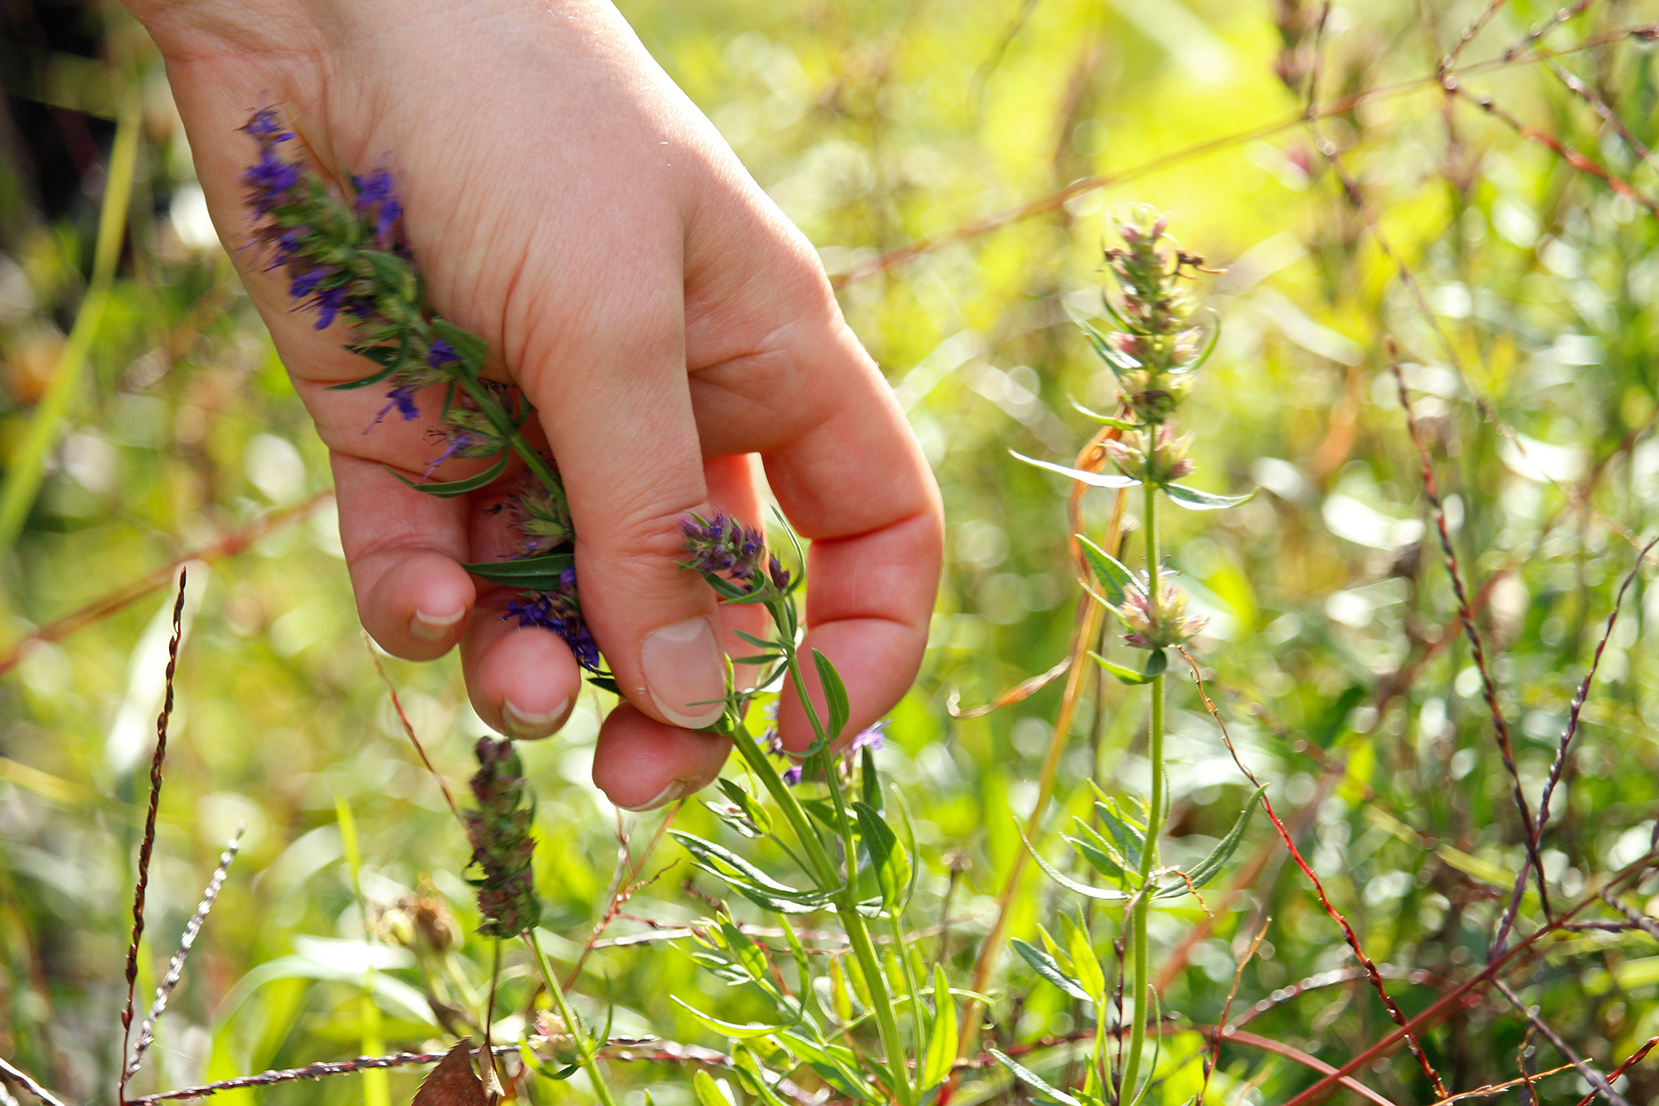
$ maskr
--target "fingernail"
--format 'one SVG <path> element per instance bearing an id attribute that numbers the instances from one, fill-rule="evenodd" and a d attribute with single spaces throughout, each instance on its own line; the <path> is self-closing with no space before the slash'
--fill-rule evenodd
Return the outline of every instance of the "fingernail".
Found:
<path id="1" fill-rule="evenodd" d="M 517 707 L 511 700 L 504 700 L 502 706 L 503 721 L 509 735 L 517 739 L 537 739 L 546 737 L 552 734 L 568 709 L 570 703 L 568 699 L 562 701 L 552 710 L 540 713 L 530 712 Z"/>
<path id="2" fill-rule="evenodd" d="M 665 718 L 676 725 L 691 729 L 700 729 L 713 723 L 721 716 L 726 690 L 723 658 L 710 618 L 697 617 L 657 630 L 645 639 L 640 660 L 648 693 Z"/>
<path id="3" fill-rule="evenodd" d="M 417 610 L 411 620 L 409 626 L 411 634 L 417 638 L 427 641 L 440 641 L 445 639 L 465 615 L 467 611 L 463 608 L 452 614 L 445 616 L 434 616 Z"/>
<path id="4" fill-rule="evenodd" d="M 690 792 L 691 786 L 686 780 L 673 780 L 659 794 L 649 801 L 640 805 L 630 806 L 622 808 L 635 812 L 646 812 L 657 808 L 682 797 Z"/>

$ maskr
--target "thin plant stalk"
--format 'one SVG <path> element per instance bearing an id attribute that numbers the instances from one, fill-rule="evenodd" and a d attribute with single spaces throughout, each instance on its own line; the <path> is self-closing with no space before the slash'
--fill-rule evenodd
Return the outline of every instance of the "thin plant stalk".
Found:
<path id="1" fill-rule="evenodd" d="M 835 780 L 828 735 L 808 693 L 794 642 L 781 640 L 789 677 L 796 689 L 820 749 L 813 759 L 823 775 L 834 803 L 844 843 L 846 876 L 835 896 L 837 912 L 869 990 L 898 1106 L 911 1106 L 914 1099 L 904 1045 L 877 955 L 862 915 L 857 910 L 857 880 L 856 845 L 842 795 Z M 745 728 L 738 724 L 729 732 L 740 754 L 758 775 L 786 816 L 811 861 L 822 890 L 836 887 L 834 865 L 795 797 Z M 778 626 L 788 624 L 781 610 L 772 612 Z"/>
<path id="2" fill-rule="evenodd" d="M 1151 701 L 1148 728 L 1148 752 L 1151 778 L 1145 837 L 1141 852 L 1139 871 L 1140 885 L 1130 916 L 1132 985 L 1134 990 L 1134 1017 L 1122 1080 L 1123 1094 L 1133 1096 L 1138 1077 L 1146 1029 L 1149 963 L 1147 931 L 1147 917 L 1154 891 L 1153 883 L 1156 867 L 1157 839 L 1161 828 L 1164 799 L 1164 674 L 1153 677 L 1150 684 Z M 1157 500 L 1158 486 L 1149 478 L 1144 485 L 1147 590 L 1153 618 L 1156 622 L 1160 587 Z"/>
<path id="3" fill-rule="evenodd" d="M 569 1005 L 561 985 L 539 943 L 534 928 L 524 930 L 522 936 L 535 958 L 544 982 L 551 996 L 558 1014 L 576 1042 L 580 1065 L 588 1073 L 596 1095 L 603 1106 L 617 1106 L 597 1061 L 598 1051 L 592 1045 L 585 1031 Z"/>

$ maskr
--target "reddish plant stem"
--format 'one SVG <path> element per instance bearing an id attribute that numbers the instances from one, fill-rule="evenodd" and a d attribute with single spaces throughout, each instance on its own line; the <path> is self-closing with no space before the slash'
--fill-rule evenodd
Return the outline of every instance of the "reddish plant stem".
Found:
<path id="1" fill-rule="evenodd" d="M 1657 537 L 1642 549 L 1633 568 L 1624 577 L 1606 621 L 1604 631 L 1595 648 L 1590 666 L 1571 703 L 1568 722 L 1561 739 L 1541 796 L 1535 827 L 1537 836 L 1541 837 L 1547 822 L 1552 795 L 1562 776 L 1566 759 L 1579 727 L 1581 712 L 1629 588 L 1635 579 L 1648 554 L 1659 542 Z"/>
<path id="2" fill-rule="evenodd" d="M 1438 1097 L 1445 1098 L 1448 1093 L 1439 1075 L 1409 1027 L 1409 1023 L 1389 994 L 1377 966 L 1364 950 L 1354 930 L 1346 918 L 1330 901 L 1322 882 L 1302 856 L 1293 837 L 1275 811 L 1270 798 L 1262 791 L 1263 807 L 1293 860 L 1312 886 L 1325 912 L 1340 928 L 1348 945 L 1362 965 L 1369 980 L 1390 1017 L 1404 1034 L 1404 1038 Z M 1219 729 L 1224 745 L 1240 770 L 1253 785 L 1260 787 L 1260 782 L 1243 762 L 1215 705 L 1208 695 L 1202 676 L 1196 662 L 1185 649 L 1176 649 L 1190 666 L 1200 698 Z"/>
<path id="3" fill-rule="evenodd" d="M 1659 202 L 1641 192 L 1621 177 L 1551 134 L 1535 129 L 1496 104 L 1489 95 L 1469 93 L 1452 78 L 1448 77 L 1445 84 L 1447 91 L 1462 97 L 1514 129 L 1522 138 L 1545 147 L 1574 169 L 1587 173 L 1599 179 L 1617 194 L 1622 195 L 1645 208 L 1655 217 L 1659 217 Z"/>
<path id="4" fill-rule="evenodd" d="M 264 538 L 309 515 L 314 508 L 333 495 L 332 491 L 323 491 L 298 503 L 274 510 L 249 525 L 226 536 L 218 541 L 190 552 L 153 571 L 62 617 L 46 624 L 16 642 L 0 656 L 0 675 L 21 663 L 33 645 L 58 641 L 129 606 L 172 582 L 182 567 L 191 562 L 212 563 L 243 552 Z"/>
<path id="5" fill-rule="evenodd" d="M 1527 1005 L 1503 980 L 1494 979 L 1494 986 L 1499 992 L 1527 1021 L 1538 1033 L 1550 1042 L 1557 1052 L 1569 1061 L 1578 1074 L 1613 1106 L 1632 1106 L 1625 1098 L 1613 1090 L 1608 1079 L 1604 1077 L 1579 1056 L 1541 1015 L 1538 1009 Z"/>
<path id="6" fill-rule="evenodd" d="M 1499 970 L 1531 948 L 1546 935 L 1559 930 L 1603 895 L 1633 876 L 1640 876 L 1655 864 L 1655 852 L 1650 853 L 1615 873 L 1599 888 L 1556 915 L 1555 919 L 1522 938 L 1469 979 L 1448 992 L 1404 1026 L 1398 1027 L 1348 1061 L 1332 1075 L 1327 1075 L 1286 1102 L 1281 1106 L 1310 1106 L 1323 1101 L 1338 1084 L 1340 1076 L 1351 1074 L 1389 1053 L 1412 1033 L 1436 1025 L 1468 1000 L 1471 993 L 1494 978 Z"/>
<path id="7" fill-rule="evenodd" d="M 1641 1048 L 1622 1063 L 1607 1076 L 1607 1082 L 1611 1083 L 1625 1073 L 1630 1067 L 1644 1059 L 1659 1043 L 1659 1035 L 1649 1039 Z M 1580 1100 L 1575 1106 L 1589 1106 L 1598 1092 L 1594 1090 Z"/>
<path id="8" fill-rule="evenodd" d="M 1430 504 L 1437 534 L 1457 602 L 1459 616 L 1481 679 L 1483 696 L 1493 721 L 1494 733 L 1511 784 L 1512 796 L 1522 821 L 1529 864 L 1535 872 L 1541 907 L 1547 920 L 1550 916 L 1550 901 L 1539 849 L 1539 831 L 1535 824 L 1520 780 L 1507 721 L 1499 702 L 1483 639 L 1476 624 L 1472 605 L 1451 537 L 1429 450 L 1422 436 L 1403 374 L 1390 341 L 1390 369 L 1396 382 L 1410 436 L 1420 460 L 1423 487 Z M 1513 919 L 1512 915 L 1501 928 L 1494 948 L 1501 949 Z"/>
<path id="9" fill-rule="evenodd" d="M 135 1008 L 135 995 L 139 951 L 145 923 L 145 911 L 148 877 L 154 846 L 170 716 L 174 703 L 174 683 L 182 633 L 182 616 L 186 592 L 187 573 L 181 568 L 178 578 L 177 593 L 172 613 L 172 628 L 165 671 L 163 704 L 156 723 L 157 738 L 150 765 L 148 806 L 140 846 L 132 905 L 133 920 L 125 967 L 127 994 L 121 1017 L 123 1031 L 120 1074 L 118 1081 L 118 1103 L 126 1104 L 126 1089 L 130 1072 L 128 1061 Z"/>

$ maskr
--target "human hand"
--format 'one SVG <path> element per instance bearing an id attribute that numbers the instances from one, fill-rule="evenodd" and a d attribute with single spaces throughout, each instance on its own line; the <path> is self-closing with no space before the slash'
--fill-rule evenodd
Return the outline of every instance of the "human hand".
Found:
<path id="1" fill-rule="evenodd" d="M 601 727 L 593 778 L 618 805 L 643 809 L 705 785 L 725 760 L 724 743 L 694 728 L 713 722 L 725 691 L 721 641 L 756 608 L 718 609 L 706 584 L 679 568 L 682 517 L 721 509 L 754 523 L 760 507 L 748 454 L 758 454 L 786 517 L 811 542 L 805 643 L 832 658 L 849 687 L 854 730 L 873 721 L 905 692 L 918 666 L 938 578 L 940 509 L 930 473 L 879 373 L 845 325 L 812 248 L 760 191 L 708 123 L 653 62 L 612 6 L 599 0 L 485 0 L 458 6 L 438 0 L 128 0 L 161 47 L 211 212 L 332 456 L 344 544 L 363 624 L 387 651 L 412 659 L 437 658 L 459 643 L 473 705 L 487 722 L 519 737 L 546 736 L 564 722 L 580 684 L 571 650 L 551 632 L 502 620 L 509 592 L 472 579 L 459 564 L 507 556 L 511 536 L 484 496 L 436 499 L 404 486 L 391 471 L 419 477 L 433 458 L 437 398 L 423 396 L 417 420 L 388 419 L 365 435 L 385 400 L 375 391 L 328 391 L 370 369 L 289 302 L 285 285 L 247 247 L 250 224 L 239 183 L 252 151 L 236 130 L 254 109 L 274 104 L 298 133 L 319 171 L 341 178 L 384 164 L 395 172 L 408 244 L 439 312 L 488 341 L 498 374 L 515 382 L 535 406 L 569 494 L 584 614 L 628 700 Z M 812 737 L 799 704 L 787 693 L 779 716 L 785 745 L 802 749 Z"/>

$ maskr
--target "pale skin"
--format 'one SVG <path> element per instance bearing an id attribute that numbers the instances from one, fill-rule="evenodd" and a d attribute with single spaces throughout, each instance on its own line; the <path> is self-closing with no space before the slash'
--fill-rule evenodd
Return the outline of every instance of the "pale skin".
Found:
<path id="1" fill-rule="evenodd" d="M 533 403 L 569 491 L 584 613 L 627 698 L 601 726 L 593 779 L 617 805 L 636 810 L 667 803 L 710 782 L 728 755 L 723 741 L 695 729 L 714 720 L 725 677 L 721 650 L 752 651 L 727 632 L 733 624 L 757 633 L 754 608 L 718 608 L 709 588 L 678 565 L 681 517 L 720 509 L 760 522 L 754 456 L 791 524 L 810 541 L 805 642 L 833 659 L 849 687 L 852 731 L 872 723 L 906 691 L 920 663 L 938 580 L 942 535 L 939 497 L 927 465 L 878 370 L 845 324 L 816 256 L 608 2 L 589 0 L 127 0 L 161 48 L 210 209 L 332 458 L 342 537 L 362 623 L 384 649 L 405 659 L 435 659 L 458 645 L 473 705 L 486 722 L 518 738 L 545 737 L 565 723 L 580 688 L 578 667 L 556 635 L 501 619 L 509 593 L 471 577 L 459 563 L 507 556 L 512 541 L 492 496 L 441 500 L 407 489 L 387 469 L 418 477 L 436 453 L 437 398 L 423 394 L 417 421 L 391 416 L 365 434 L 385 402 L 379 390 L 329 392 L 327 385 L 364 376 L 367 363 L 342 351 L 344 325 L 319 333 L 251 250 L 240 175 L 257 150 L 237 129 L 256 108 L 276 106 L 314 167 L 338 179 L 384 165 L 395 173 L 408 242 L 437 310 L 488 341 L 497 373 L 516 382 Z M 799 703 L 787 696 L 779 714 L 786 746 L 801 749 L 812 739 Z M 475 470 L 459 461 L 437 472 L 441 480 Z"/>

